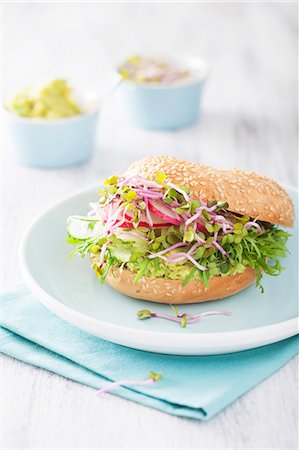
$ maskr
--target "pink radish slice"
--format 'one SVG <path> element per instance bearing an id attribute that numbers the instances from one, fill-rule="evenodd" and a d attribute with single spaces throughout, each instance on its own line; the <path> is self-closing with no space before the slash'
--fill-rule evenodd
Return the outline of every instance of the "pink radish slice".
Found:
<path id="1" fill-rule="evenodd" d="M 129 222 L 125 222 L 123 223 L 118 227 L 121 228 L 133 228 L 133 223 Z"/>
<path id="2" fill-rule="evenodd" d="M 140 226 L 147 227 L 148 229 L 149 225 L 149 224 L 147 220 L 146 215 L 142 213 L 140 217 L 139 227 Z M 153 219 L 153 227 L 156 228 L 161 227 L 170 226 L 170 223 L 167 223 L 155 220 L 154 216 Z M 127 213 L 126 212 L 125 217 L 127 220 L 131 220 L 132 218 L 132 216 Z"/>
<path id="3" fill-rule="evenodd" d="M 116 212 L 121 203 L 121 201 L 117 200 L 115 200 L 111 202 L 113 203 L 106 204 L 105 206 L 99 207 L 97 211 L 98 215 L 101 219 L 103 219 L 107 220 L 110 211 L 111 209 L 111 217 Z"/>
<path id="4" fill-rule="evenodd" d="M 119 225 L 118 224 L 123 221 L 117 220 L 115 224 L 117 226 L 115 227 L 124 228 L 133 228 L 133 223 L 129 222 L 124 222 Z M 105 220 L 103 221 L 104 225 L 107 223 L 107 220 Z"/>
<path id="5" fill-rule="evenodd" d="M 105 207 L 101 207 L 97 209 L 97 215 L 102 219 L 107 219 L 109 210 L 109 206 L 106 205 Z"/>
<path id="6" fill-rule="evenodd" d="M 155 223 L 154 221 L 153 225 L 154 228 L 168 227 L 172 224 L 170 223 Z M 152 219 L 154 220 L 154 218 Z"/>
<path id="7" fill-rule="evenodd" d="M 144 220 L 140 220 L 139 225 L 140 226 L 147 227 L 149 226 L 148 222 L 147 222 Z M 129 221 L 133 220 L 132 219 L 132 216 L 131 216 L 127 214 L 125 214 L 125 218 Z M 132 223 L 133 222 L 128 222 L 132 225 L 133 227 Z"/>
<path id="8" fill-rule="evenodd" d="M 150 200 L 148 201 L 149 209 L 152 213 L 166 222 L 175 225 L 179 226 L 181 223 L 179 219 L 179 216 L 169 208 L 166 206 L 164 206 L 162 202 L 154 200 Z"/>
<path id="9" fill-rule="evenodd" d="M 168 223 L 159 223 L 155 224 L 154 222 L 153 227 L 155 228 L 168 227 L 172 224 Z M 121 227 L 119 228 L 133 228 L 133 223 L 129 222 L 125 222 L 119 226 Z M 149 224 L 144 222 L 140 222 L 139 225 L 141 227 L 149 228 Z"/>
<path id="10" fill-rule="evenodd" d="M 98 209 L 97 213 L 101 220 L 102 219 L 103 223 L 106 223 L 109 216 L 110 207 L 109 203 L 103 207 L 99 208 Z M 133 224 L 131 221 L 133 217 L 129 210 L 125 214 L 126 221 L 120 225 L 120 228 L 133 228 Z M 172 224 L 169 222 L 163 222 L 155 217 L 153 217 L 153 227 L 156 228 L 166 227 Z M 139 226 L 149 228 L 149 224 L 146 215 L 143 213 L 141 213 L 140 218 Z M 116 201 L 112 203 L 111 217 L 115 213 L 120 205 L 120 201 Z M 117 223 L 122 221 L 121 217 L 115 222 Z"/>
<path id="11" fill-rule="evenodd" d="M 197 231 L 202 231 L 200 232 L 206 233 L 207 231 L 205 227 L 202 223 L 198 222 L 196 223 Z"/>

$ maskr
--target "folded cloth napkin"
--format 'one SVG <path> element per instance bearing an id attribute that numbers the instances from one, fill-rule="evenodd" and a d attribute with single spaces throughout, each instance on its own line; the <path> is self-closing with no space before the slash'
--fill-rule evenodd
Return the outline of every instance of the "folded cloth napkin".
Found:
<path id="1" fill-rule="evenodd" d="M 24 285 L 2 295 L 1 352 L 25 362 L 45 369 L 94 388 L 99 389 L 111 381 L 126 379 L 146 379 L 150 371 L 162 373 L 163 379 L 150 385 L 142 386 L 119 387 L 111 393 L 174 415 L 208 420 L 248 390 L 280 368 L 298 352 L 298 336 L 257 349 L 220 356 L 175 356 L 150 353 L 128 348 L 108 342 L 88 334 L 54 315 L 35 299 Z"/>

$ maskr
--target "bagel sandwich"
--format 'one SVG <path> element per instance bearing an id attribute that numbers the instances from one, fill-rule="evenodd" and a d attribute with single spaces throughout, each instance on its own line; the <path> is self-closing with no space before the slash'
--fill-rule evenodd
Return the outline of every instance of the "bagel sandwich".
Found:
<path id="1" fill-rule="evenodd" d="M 261 281 L 264 274 L 275 276 L 280 274 L 282 268 L 280 258 L 287 256 L 286 242 L 290 235 L 280 227 L 292 227 L 294 220 L 294 208 L 288 193 L 274 181 L 256 174 L 239 170 L 221 170 L 168 156 L 156 156 L 146 158 L 131 165 L 125 174 L 109 178 L 105 182 L 98 202 L 91 204 L 91 209 L 86 216 L 70 216 L 67 222 L 68 240 L 74 247 L 72 254 L 89 256 L 92 267 L 101 284 L 105 281 L 116 290 L 131 297 L 162 303 L 175 304 L 194 303 L 220 299 L 230 296 L 244 289 L 253 283 L 263 291 Z"/>

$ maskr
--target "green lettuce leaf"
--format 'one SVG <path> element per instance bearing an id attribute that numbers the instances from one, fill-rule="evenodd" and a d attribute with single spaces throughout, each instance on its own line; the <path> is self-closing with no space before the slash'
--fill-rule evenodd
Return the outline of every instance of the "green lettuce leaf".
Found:
<path id="1" fill-rule="evenodd" d="M 264 274 L 272 276 L 278 276 L 284 268 L 281 264 L 281 258 L 285 257 L 288 251 L 286 245 L 287 239 L 291 235 L 275 226 L 263 226 L 263 233 L 258 232 L 255 228 L 245 229 L 244 224 L 250 219 L 246 216 L 242 216 L 236 221 L 233 233 L 221 237 L 218 242 L 226 252 L 225 256 L 212 245 L 214 230 L 206 235 L 198 233 L 201 238 L 205 238 L 205 244 L 199 247 L 193 255 L 194 260 L 209 270 L 203 271 L 198 269 L 188 260 L 172 263 L 159 258 L 159 252 L 179 242 L 183 242 L 184 236 L 184 227 L 171 226 L 150 230 L 146 229 L 134 230 L 137 235 L 133 236 L 130 229 L 115 233 L 103 238 L 96 233 L 85 238 L 79 239 L 69 234 L 67 241 L 75 247 L 70 256 L 78 254 L 82 257 L 90 253 L 96 254 L 100 252 L 104 243 L 107 247 L 105 254 L 105 264 L 101 272 L 95 269 L 102 283 L 113 266 L 122 266 L 136 274 L 134 282 L 138 282 L 142 276 L 154 278 L 166 278 L 174 280 L 181 280 L 184 286 L 192 279 L 201 281 L 208 287 L 210 278 L 214 276 L 226 276 L 244 272 L 248 266 L 256 271 L 256 285 L 263 291 L 261 280 Z M 186 246 L 170 251 L 167 256 L 180 252 L 187 251 L 192 243 L 186 242 Z M 92 229 L 99 229 L 91 225 Z M 153 257 L 156 253 L 158 257 Z"/>

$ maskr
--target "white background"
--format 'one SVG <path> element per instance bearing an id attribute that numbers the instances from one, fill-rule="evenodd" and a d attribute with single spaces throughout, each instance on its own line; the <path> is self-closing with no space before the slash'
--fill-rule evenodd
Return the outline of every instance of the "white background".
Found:
<path id="1" fill-rule="evenodd" d="M 43 209 L 63 197 L 114 172 L 121 172 L 133 160 L 152 154 L 170 154 L 226 168 L 235 167 L 256 171 L 292 185 L 297 185 L 297 3 L 211 3 L 93 3 L 57 2 L 21 3 L 5 2 L 3 8 L 3 91 L 6 96 L 30 83 L 55 77 L 63 77 L 99 90 L 103 95 L 110 85 L 109 70 L 122 58 L 133 53 L 175 53 L 201 55 L 211 64 L 212 71 L 204 94 L 201 119 L 197 125 L 177 132 L 151 132 L 127 126 L 116 93 L 101 111 L 95 157 L 84 166 L 58 170 L 45 170 L 22 167 L 16 163 L 9 137 L 5 133 L 3 151 L 4 236 L 2 250 L 4 261 L 4 287 L 8 288 L 21 281 L 18 263 L 18 244 L 24 227 Z M 207 423 L 173 417 L 113 396 L 100 399 L 95 397 L 93 390 L 49 373 L 3 357 L 2 412 L 3 448 L 42 449 L 174 448 L 211 449 L 296 449 L 298 444 L 298 374 L 295 359 L 286 366 Z"/>

